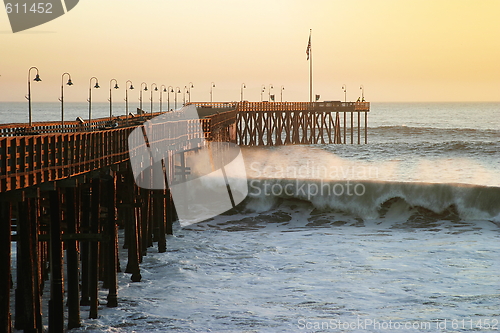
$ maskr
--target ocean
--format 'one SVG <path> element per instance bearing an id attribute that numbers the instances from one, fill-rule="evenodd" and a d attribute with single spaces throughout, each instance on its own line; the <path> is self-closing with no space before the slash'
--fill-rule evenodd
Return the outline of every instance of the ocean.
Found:
<path id="1" fill-rule="evenodd" d="M 161 254 L 151 247 L 141 266 L 142 283 L 131 283 L 129 274 L 119 273 L 119 308 L 107 308 L 103 305 L 96 320 L 86 319 L 87 307 L 82 308 L 83 327 L 72 332 L 458 332 L 487 332 L 500 330 L 500 103 L 372 103 L 368 119 L 368 145 L 304 145 L 269 147 L 242 147 L 250 194 L 237 208 L 207 221 L 183 227 L 176 222 L 173 235 L 167 238 L 168 251 Z M 27 122 L 27 103 L 1 103 L 0 122 Z M 39 103 L 32 121 L 60 119 L 59 103 Z M 67 103 L 68 120 L 78 116 L 87 117 L 86 103 Z M 108 116 L 109 104 L 96 102 L 94 118 Z M 106 290 L 99 295 L 105 305 Z M 122 267 L 126 262 L 126 254 L 122 252 Z"/>

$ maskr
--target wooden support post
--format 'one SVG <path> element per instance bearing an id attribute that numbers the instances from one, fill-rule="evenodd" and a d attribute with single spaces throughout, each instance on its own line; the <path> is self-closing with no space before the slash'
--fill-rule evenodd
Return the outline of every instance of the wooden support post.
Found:
<path id="1" fill-rule="evenodd" d="M 166 252 L 165 221 L 165 198 L 166 190 L 161 191 L 157 191 L 156 196 L 154 196 L 154 220 L 157 227 L 155 230 L 155 234 L 157 238 L 158 246 L 158 253 L 162 253 Z"/>
<path id="2" fill-rule="evenodd" d="M 160 238 L 159 232 L 160 228 L 160 215 L 161 213 L 159 209 L 160 202 L 163 191 L 155 190 L 152 194 L 153 201 L 152 202 L 153 213 L 152 220 L 152 232 L 153 236 L 152 238 L 153 242 L 159 242 Z"/>
<path id="3" fill-rule="evenodd" d="M 32 280 L 34 295 L 33 293 L 36 328 L 36 332 L 42 332 L 43 328 L 42 323 L 42 302 L 41 298 L 43 287 L 41 271 L 40 267 L 41 261 L 41 257 L 39 254 L 39 224 L 40 226 L 39 215 L 40 201 L 38 189 L 31 189 L 26 191 L 28 192 L 27 197 L 31 202 L 32 207 L 30 210 L 30 217 L 31 239 L 32 243 L 31 243 L 33 259 L 33 282 Z"/>
<path id="4" fill-rule="evenodd" d="M 153 219 L 154 209 L 153 202 L 154 204 L 153 197 L 153 192 L 154 191 L 151 190 L 147 191 L 147 201 L 146 212 L 147 220 L 145 221 L 147 228 L 147 247 L 152 247 L 153 245 Z"/>
<path id="5" fill-rule="evenodd" d="M 351 144 L 355 143 L 354 142 L 354 134 L 353 130 L 354 132 L 353 117 L 353 112 L 349 113 L 351 114 L 350 121 L 351 119 Z"/>
<path id="6" fill-rule="evenodd" d="M 82 326 L 81 325 L 80 309 L 79 298 L 80 290 L 79 257 L 77 248 L 77 240 L 66 240 L 67 268 L 67 295 L 68 317 L 68 330 Z M 78 223 L 77 204 L 75 187 L 67 187 L 65 195 L 66 201 L 66 214 L 65 219 L 68 234 L 76 234 L 78 229 Z"/>
<path id="7" fill-rule="evenodd" d="M 144 208 L 144 198 L 139 194 L 142 192 L 142 188 L 137 188 L 135 192 L 135 203 L 136 201 L 135 209 L 136 227 L 136 231 L 138 239 L 138 252 L 139 264 L 142 263 L 144 252 L 148 250 L 145 249 L 145 244 L 143 236 L 144 231 L 143 226 L 143 220 L 146 218 L 143 216 Z"/>
<path id="8" fill-rule="evenodd" d="M 97 319 L 98 315 L 98 303 L 99 259 L 99 242 L 96 240 L 90 242 L 89 247 L 90 247 L 89 254 L 89 288 L 90 304 L 89 319 Z M 90 232 L 97 235 L 100 231 L 99 218 L 100 220 L 100 178 L 92 178 L 91 212 L 90 227 Z"/>
<path id="9" fill-rule="evenodd" d="M 344 139 L 343 143 L 345 144 L 347 143 L 346 136 L 346 113 L 345 111 L 343 112 L 344 118 L 343 129 L 344 129 L 343 133 L 344 135 Z"/>
<path id="10" fill-rule="evenodd" d="M 50 211 L 50 266 L 51 284 L 49 306 L 49 328 L 50 332 L 64 332 L 64 309 L 63 298 L 64 294 L 63 285 L 63 256 L 61 232 L 61 220 L 60 197 L 60 191 L 57 187 L 54 191 L 49 191 Z"/>
<path id="11" fill-rule="evenodd" d="M 128 260 L 125 272 L 133 274 L 131 276 L 132 282 L 140 282 L 142 278 L 140 273 L 139 260 L 139 244 L 138 229 L 137 208 L 135 202 L 135 189 L 133 177 L 130 169 L 125 178 L 125 186 L 126 190 L 122 193 L 124 198 L 124 202 L 123 209 L 127 211 L 124 215 L 126 219 L 127 230 L 126 235 L 128 239 Z"/>
<path id="12" fill-rule="evenodd" d="M 167 203 L 166 206 L 167 211 L 166 218 L 166 234 L 169 235 L 173 235 L 173 223 L 176 219 L 176 213 L 175 208 L 170 190 L 171 189 L 167 189 L 166 192 Z"/>
<path id="13" fill-rule="evenodd" d="M 341 144 L 342 142 L 341 132 L 340 119 L 339 112 L 336 112 L 336 121 L 335 125 L 336 133 L 336 142 L 334 143 Z"/>
<path id="14" fill-rule="evenodd" d="M 106 178 L 107 200 L 107 209 L 108 213 L 106 225 L 106 234 L 107 244 L 106 248 L 107 252 L 107 283 L 109 291 L 107 298 L 107 307 L 118 307 L 117 294 L 117 229 L 115 212 L 116 202 L 116 190 L 115 188 L 116 184 L 114 176 L 111 175 Z"/>
<path id="15" fill-rule="evenodd" d="M 42 332 L 40 305 L 39 282 L 38 270 L 35 270 L 38 266 L 36 247 L 38 240 L 36 232 L 37 228 L 37 220 L 33 218 L 36 213 L 33 198 L 26 198 L 18 204 L 17 233 L 17 276 L 15 328 L 27 332 Z"/>
<path id="16" fill-rule="evenodd" d="M 81 243 L 81 268 L 82 272 L 81 283 L 81 296 L 80 305 L 85 306 L 90 305 L 89 284 L 89 243 L 90 242 L 86 241 Z M 83 184 L 81 187 L 81 221 L 80 225 L 81 229 L 81 233 L 90 233 L 90 224 L 91 190 L 89 184 Z"/>
<path id="17" fill-rule="evenodd" d="M 360 113 L 359 111 L 357 112 L 358 116 L 358 144 L 360 144 L 360 125 L 361 127 L 360 118 Z"/>
<path id="18" fill-rule="evenodd" d="M 11 275 L 11 225 L 12 215 L 11 203 L 6 200 L 5 195 L 0 194 L 0 272 L 0 332 L 10 333 L 12 330 L 11 322 L 10 301 Z"/>
<path id="19" fill-rule="evenodd" d="M 367 121 L 368 117 L 367 114 L 369 113 L 365 112 L 365 144 L 367 144 Z"/>

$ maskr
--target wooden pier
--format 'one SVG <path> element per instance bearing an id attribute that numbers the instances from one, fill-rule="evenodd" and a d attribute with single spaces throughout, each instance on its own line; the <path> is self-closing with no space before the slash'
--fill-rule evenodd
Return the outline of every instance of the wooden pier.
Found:
<path id="1" fill-rule="evenodd" d="M 42 332 L 42 292 L 48 289 L 50 293 L 48 320 L 50 332 L 61 332 L 81 325 L 81 305 L 89 306 L 88 318 L 98 318 L 98 287 L 108 290 L 107 306 L 114 307 L 118 304 L 117 272 L 131 273 L 131 281 L 141 281 L 140 264 L 148 249 L 156 243 L 159 252 L 166 252 L 166 235 L 171 234 L 176 214 L 169 190 L 144 190 L 135 184 L 129 158 L 128 135 L 147 120 L 161 113 L 130 117 L 94 119 L 90 124 L 83 121 L 43 123 L 0 125 L 0 332 L 11 332 L 12 321 L 16 329 L 28 332 Z M 179 151 L 187 151 L 204 143 L 200 138 L 213 141 L 228 141 L 250 146 L 293 144 L 346 143 L 348 133 L 354 143 L 353 115 L 357 114 L 357 143 L 361 142 L 361 112 L 365 115 L 364 141 L 367 142 L 367 114 L 370 104 L 333 102 L 311 103 L 242 102 L 238 103 L 195 103 L 202 118 L 198 120 L 188 120 L 183 126 L 189 129 L 192 122 L 201 122 L 202 133 L 186 132 L 184 136 L 175 138 Z M 121 263 L 118 257 L 118 228 L 124 229 L 124 246 L 128 254 L 127 263 Z M 16 272 L 14 284 L 11 269 L 11 244 L 14 240 L 16 244 Z M 171 177 L 180 166 L 173 157 L 165 167 Z M 159 134 L 154 139 L 160 142 L 172 140 Z M 346 125 L 346 116 L 350 113 L 351 124 L 349 134 Z M 15 302 L 11 302 L 11 286 L 15 286 Z M 11 303 L 14 303 L 15 314 L 11 320 Z M 67 305 L 67 323 L 63 321 Z M 66 251 L 66 265 L 62 262 Z"/>
<path id="2" fill-rule="evenodd" d="M 353 115 L 357 113 L 357 144 L 361 143 L 361 126 L 360 115 L 364 112 L 364 143 L 367 143 L 367 115 L 369 111 L 369 102 L 351 102 L 347 103 L 339 102 L 303 102 L 299 103 L 287 102 L 275 102 L 271 103 L 265 102 L 245 102 L 238 103 L 237 112 L 238 145 L 249 146 L 296 144 L 334 144 L 347 143 L 347 132 L 346 115 L 350 114 L 351 123 L 350 130 L 350 144 L 354 143 L 354 126 Z M 344 120 L 342 125 L 341 118 L 341 112 Z"/>
<path id="3" fill-rule="evenodd" d="M 357 139 L 357 144 L 368 143 L 368 113 L 370 109 L 370 102 L 342 102 L 338 101 L 318 102 L 251 102 L 246 101 L 237 103 L 192 103 L 202 110 L 212 110 L 223 111 L 232 109 L 236 110 L 236 142 L 241 146 L 268 146 L 292 144 L 328 144 L 355 143 L 355 132 Z M 346 126 L 348 115 L 350 116 L 350 126 Z M 360 118 L 363 113 L 364 125 Z M 357 119 L 355 126 L 355 115 Z"/>

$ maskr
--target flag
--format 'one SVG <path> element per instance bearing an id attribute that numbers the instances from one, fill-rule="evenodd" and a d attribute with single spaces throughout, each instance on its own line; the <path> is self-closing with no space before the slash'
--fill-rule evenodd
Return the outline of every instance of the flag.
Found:
<path id="1" fill-rule="evenodd" d="M 311 44 L 311 36 L 310 34 L 309 39 L 306 51 L 307 56 L 307 60 L 309 60 L 310 56 Z"/>

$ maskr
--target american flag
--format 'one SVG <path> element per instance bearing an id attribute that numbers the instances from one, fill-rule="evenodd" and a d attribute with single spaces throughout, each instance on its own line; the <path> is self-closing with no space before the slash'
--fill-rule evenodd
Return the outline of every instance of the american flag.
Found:
<path id="1" fill-rule="evenodd" d="M 307 60 L 309 60 L 310 56 L 311 42 L 311 34 L 309 37 L 308 45 L 306 51 L 307 56 Z"/>

